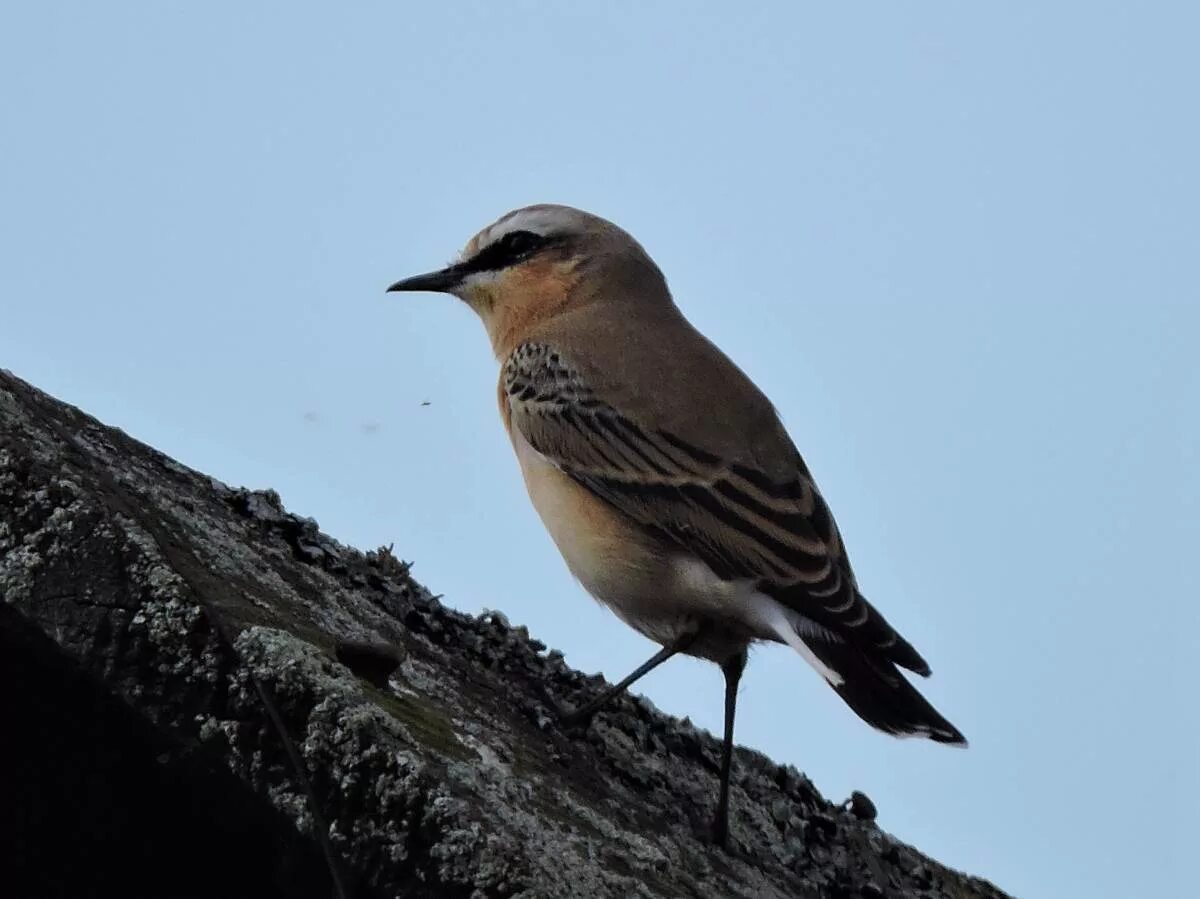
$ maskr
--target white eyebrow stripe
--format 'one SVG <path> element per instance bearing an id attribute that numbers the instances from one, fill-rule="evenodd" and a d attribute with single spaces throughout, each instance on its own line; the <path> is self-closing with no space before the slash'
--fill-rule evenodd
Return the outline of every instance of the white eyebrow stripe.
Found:
<path id="1" fill-rule="evenodd" d="M 522 225 L 518 220 L 522 218 L 522 213 L 519 212 L 486 228 L 470 240 L 459 255 L 457 262 L 464 262 L 498 241 L 507 234 L 519 230 L 532 231 L 541 234 L 542 232 L 532 227 Z"/>
<path id="2" fill-rule="evenodd" d="M 517 212 L 492 226 L 491 238 L 495 240 L 510 232 L 524 230 L 544 235 L 554 230 L 560 230 L 568 225 L 567 217 L 558 209 L 524 209 Z"/>
<path id="3" fill-rule="evenodd" d="M 579 226 L 579 212 L 570 209 L 555 207 L 521 209 L 498 221 L 482 231 L 468 243 L 459 257 L 459 263 L 481 251 L 510 233 L 517 231 L 529 231 L 543 236 L 556 232 L 577 230 Z"/>

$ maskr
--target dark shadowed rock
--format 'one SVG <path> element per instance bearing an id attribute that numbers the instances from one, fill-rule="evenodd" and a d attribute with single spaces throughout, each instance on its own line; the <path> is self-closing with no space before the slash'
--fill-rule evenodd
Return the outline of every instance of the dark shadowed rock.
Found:
<path id="1" fill-rule="evenodd" d="M 321 533 L 316 521 L 286 512 L 276 493 L 233 489 L 176 462 L 0 371 L 0 614 L 7 742 L 19 747 L 0 808 L 6 851 L 17 862 L 5 884 L 28 884 L 12 895 L 128 896 L 402 896 L 435 897 L 1003 897 L 993 885 L 946 869 L 881 831 L 865 815 L 828 804 L 800 772 L 739 748 L 735 767 L 733 853 L 718 852 L 701 839 L 715 800 L 720 747 L 712 737 L 629 696 L 576 732 L 559 729 L 553 708 L 583 703 L 603 687 L 494 611 L 475 617 L 449 610 L 413 579 L 389 548 L 362 554 Z"/>

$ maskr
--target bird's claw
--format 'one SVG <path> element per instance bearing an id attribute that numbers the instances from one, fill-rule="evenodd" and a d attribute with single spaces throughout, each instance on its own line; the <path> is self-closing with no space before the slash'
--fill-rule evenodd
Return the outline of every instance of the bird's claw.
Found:
<path id="1" fill-rule="evenodd" d="M 586 723 L 591 716 L 584 707 L 572 708 L 561 703 L 551 694 L 549 690 L 543 689 L 543 700 L 561 728 L 568 729 Z"/>

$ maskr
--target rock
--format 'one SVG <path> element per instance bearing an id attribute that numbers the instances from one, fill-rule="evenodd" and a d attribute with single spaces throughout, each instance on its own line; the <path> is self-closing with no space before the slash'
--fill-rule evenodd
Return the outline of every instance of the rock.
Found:
<path id="1" fill-rule="evenodd" d="M 736 751 L 732 826 L 737 852 L 721 853 L 702 839 L 716 798 L 715 737 L 633 700 L 618 702 L 578 733 L 560 728 L 553 708 L 585 702 L 606 687 L 601 678 L 584 677 L 497 612 L 475 618 L 441 604 L 386 547 L 364 555 L 321 533 L 315 521 L 288 512 L 274 492 L 234 489 L 184 466 L 0 371 L 0 655 L 9 697 L 5 729 L 19 755 L 0 812 L 7 855 L 19 859 L 20 895 L 232 896 L 597 897 L 807 897 L 871 895 L 1002 899 L 990 883 L 949 870 L 821 798 L 803 774 L 746 749 Z"/>
<path id="2" fill-rule="evenodd" d="M 403 655 L 394 645 L 380 642 L 353 640 L 338 640 L 335 646 L 335 658 L 356 674 L 382 689 L 387 687 L 389 678 L 402 661 Z"/>
<path id="3" fill-rule="evenodd" d="M 863 793 L 857 790 L 852 792 L 851 796 L 843 803 L 842 807 L 858 820 L 871 822 L 877 818 L 877 810 L 873 802 Z"/>

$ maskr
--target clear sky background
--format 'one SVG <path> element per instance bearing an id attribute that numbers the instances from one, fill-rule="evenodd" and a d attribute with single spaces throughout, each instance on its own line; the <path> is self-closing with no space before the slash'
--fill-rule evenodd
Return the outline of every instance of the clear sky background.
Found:
<path id="1" fill-rule="evenodd" d="M 429 587 L 460 609 L 500 608 L 583 669 L 619 678 L 654 650 L 573 583 L 527 501 L 494 405 L 496 366 L 474 315 L 447 296 L 383 294 L 390 281 L 444 264 L 477 229 L 513 207 L 543 201 L 571 203 L 609 217 L 635 234 L 664 268 L 680 306 L 773 397 L 839 519 L 864 590 L 932 662 L 926 693 L 972 740 L 967 752 L 875 734 L 784 647 L 758 650 L 743 683 L 737 739 L 805 770 L 831 800 L 861 788 L 878 802 L 881 826 L 946 863 L 990 878 L 1022 898 L 1183 895 L 1193 884 L 1200 790 L 1200 717 L 1197 712 L 1200 365 L 1197 5 L 1088 2 L 1051 4 L 369 3 L 10 3 L 0 17 L 0 365 L 229 484 L 278 488 L 288 507 L 361 549 L 392 542 Z M 722 680 L 716 667 L 681 659 L 648 676 L 641 688 L 661 709 L 719 730 Z"/>

